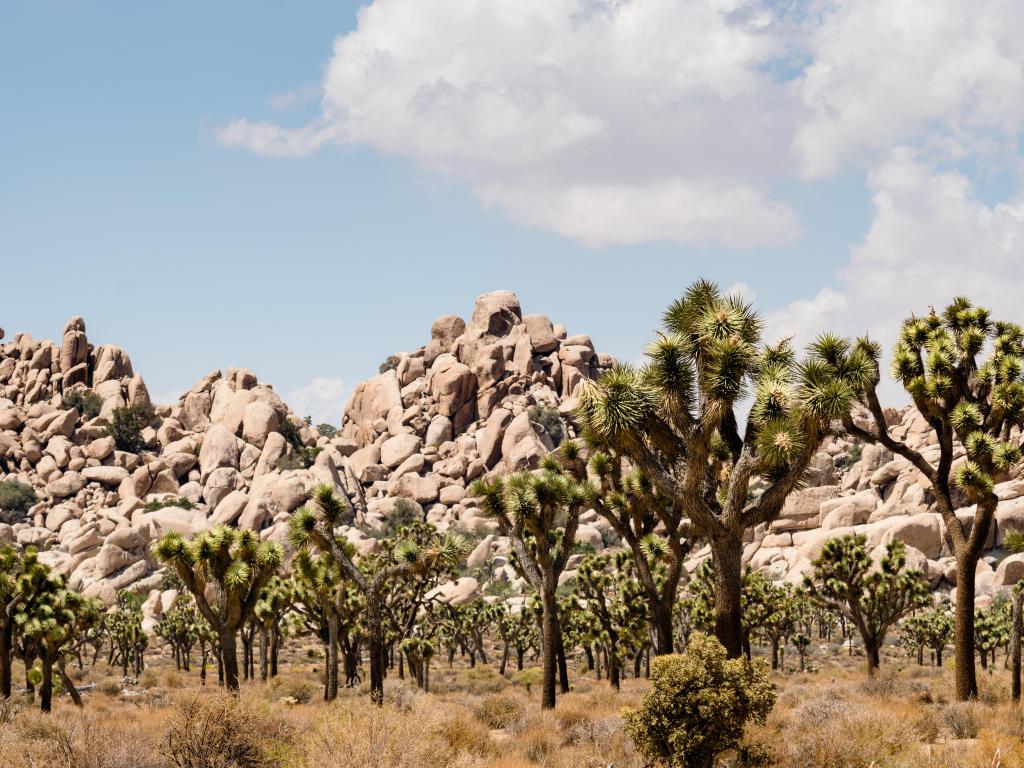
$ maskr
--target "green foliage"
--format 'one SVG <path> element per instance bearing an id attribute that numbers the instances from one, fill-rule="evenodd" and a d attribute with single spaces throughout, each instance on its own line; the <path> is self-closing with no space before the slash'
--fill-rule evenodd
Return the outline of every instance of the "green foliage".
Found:
<path id="1" fill-rule="evenodd" d="M 0 481 L 0 511 L 6 512 L 25 513 L 38 501 L 35 491 L 30 485 L 13 480 Z"/>
<path id="2" fill-rule="evenodd" d="M 1008 531 L 1003 538 L 1003 546 L 1010 552 L 1015 554 L 1024 553 L 1024 531 Z"/>
<path id="3" fill-rule="evenodd" d="M 320 435 L 329 439 L 334 437 L 338 431 L 337 427 L 327 423 L 322 423 L 315 426 Z"/>
<path id="4" fill-rule="evenodd" d="M 75 387 L 64 394 L 62 404 L 64 409 L 75 408 L 84 420 L 92 419 L 99 415 L 102 408 L 103 400 L 96 392 L 79 387 Z"/>
<path id="5" fill-rule="evenodd" d="M 523 686 L 529 695 L 533 687 L 541 685 L 543 677 L 542 669 L 531 667 L 522 670 L 516 673 L 512 679 L 513 684 Z"/>
<path id="6" fill-rule="evenodd" d="M 284 455 L 279 458 L 276 464 L 276 468 L 283 471 L 287 470 L 302 469 L 307 469 L 313 466 L 317 457 L 322 450 L 321 448 L 313 446 L 303 446 L 290 455 Z"/>
<path id="7" fill-rule="evenodd" d="M 863 445 L 858 443 L 850 447 L 846 453 L 837 462 L 836 466 L 843 471 L 847 471 L 856 464 L 860 460 L 863 453 Z"/>
<path id="8" fill-rule="evenodd" d="M 684 653 L 657 657 L 652 664 L 651 685 L 637 708 L 624 710 L 625 730 L 642 754 L 652 762 L 676 768 L 710 768 L 719 754 L 738 745 L 748 721 L 763 723 L 774 705 L 776 695 L 765 664 L 744 659 L 728 660 L 724 647 L 713 638 L 699 633 L 694 635 Z"/>
<path id="9" fill-rule="evenodd" d="M 118 450 L 134 453 L 138 453 L 146 446 L 141 433 L 148 426 L 155 426 L 153 415 L 144 407 L 140 405 L 133 405 L 114 409 L 111 422 L 106 429 L 107 435 L 113 437 Z"/>
<path id="10" fill-rule="evenodd" d="M 143 512 L 152 512 L 160 509 L 172 507 L 178 507 L 184 509 L 194 509 L 195 505 L 191 501 L 184 497 L 175 497 L 162 500 L 153 500 L 146 503 L 143 508 Z"/>
<path id="11" fill-rule="evenodd" d="M 400 358 L 396 355 L 391 355 L 379 365 L 378 370 L 379 374 L 383 374 L 388 371 L 395 370 L 400 362 Z"/>
<path id="12" fill-rule="evenodd" d="M 564 440 L 565 431 L 563 422 L 556 409 L 542 404 L 538 403 L 531 406 L 528 410 L 528 416 L 532 422 L 543 427 L 556 447 Z"/>
<path id="13" fill-rule="evenodd" d="M 927 581 L 918 569 L 906 569 L 906 547 L 899 539 L 889 543 L 877 567 L 866 549 L 866 539 L 862 534 L 827 540 L 820 555 L 812 564 L 815 571 L 804 580 L 810 596 L 817 604 L 843 613 L 860 634 L 866 650 L 869 673 L 873 673 L 879 662 L 878 652 L 889 628 L 910 612 L 927 604 L 930 598 Z"/>
<path id="14" fill-rule="evenodd" d="M 291 446 L 294 451 L 298 452 L 302 450 L 304 445 L 301 435 L 301 429 L 288 419 L 283 419 L 279 425 L 277 430 Z"/>

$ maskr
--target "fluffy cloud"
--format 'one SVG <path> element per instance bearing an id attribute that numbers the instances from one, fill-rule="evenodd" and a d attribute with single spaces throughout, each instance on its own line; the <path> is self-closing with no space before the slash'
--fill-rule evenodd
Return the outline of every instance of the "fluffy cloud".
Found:
<path id="1" fill-rule="evenodd" d="M 739 247 L 790 241 L 798 232 L 795 215 L 783 201 L 771 198 L 771 182 L 791 164 L 786 147 L 792 134 L 796 92 L 771 74 L 771 64 L 787 54 L 778 19 L 761 0 L 706 0 L 684 4 L 669 0 L 462 0 L 378 0 L 360 12 L 357 30 L 337 39 L 323 80 L 322 115 L 311 124 L 293 129 L 239 118 L 220 130 L 220 142 L 274 155 L 303 155 L 332 143 L 357 143 L 402 156 L 465 181 L 486 204 L 500 206 L 518 220 L 596 245 L 645 241 L 720 242 Z"/>
<path id="2" fill-rule="evenodd" d="M 377 0 L 360 11 L 356 29 L 337 38 L 320 87 L 321 114 L 309 124 L 291 128 L 240 117 L 219 130 L 220 142 L 270 155 L 302 156 L 332 144 L 361 144 L 463 180 L 486 205 L 498 206 L 518 221 L 596 245 L 659 240 L 743 247 L 785 243 L 799 236 L 799 218 L 779 190 L 801 178 L 827 176 L 851 167 L 873 172 L 873 194 L 883 194 L 879 168 L 896 146 L 907 145 L 930 163 L 1020 164 L 1016 147 L 1024 114 L 1024 5 L 1012 0 L 698 0 Z"/>
<path id="3" fill-rule="evenodd" d="M 1019 318 L 1020 298 L 1024 289 L 1022 270 L 1024 247 L 1024 199 L 1015 199 L 991 206 L 978 197 L 969 179 L 961 173 L 937 170 L 903 147 L 869 176 L 875 217 L 863 241 L 851 250 L 849 261 L 839 273 L 836 287 L 822 289 L 814 298 L 796 302 L 766 318 L 772 336 L 794 335 L 801 344 L 811 340 L 819 332 L 828 328 L 849 335 L 869 334 L 889 346 L 894 340 L 901 321 L 912 313 L 925 314 L 932 305 L 940 310 L 956 295 L 965 295 L 991 308 L 998 317 Z"/>
<path id="4" fill-rule="evenodd" d="M 322 423 L 339 424 L 348 395 L 347 387 L 341 378 L 316 377 L 303 386 L 289 392 L 283 398 L 295 413 L 301 416 L 310 416 L 314 424 Z"/>

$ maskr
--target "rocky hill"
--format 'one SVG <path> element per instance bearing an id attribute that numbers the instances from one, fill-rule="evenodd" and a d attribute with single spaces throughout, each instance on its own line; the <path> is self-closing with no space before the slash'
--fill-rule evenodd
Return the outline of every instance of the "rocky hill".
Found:
<path id="1" fill-rule="evenodd" d="M 469 320 L 450 315 L 434 321 L 425 347 L 388 357 L 380 374 L 356 387 L 336 434 L 322 435 L 291 411 L 272 388 L 243 368 L 209 373 L 173 404 L 153 404 L 126 351 L 113 345 L 90 346 L 82 318 L 69 320 L 60 344 L 20 334 L 0 347 L 0 482 L 14 481 L 31 487 L 36 499 L 25 512 L 1 511 L 0 542 L 39 546 L 45 560 L 84 593 L 111 602 L 120 588 L 148 592 L 146 613 L 150 622 L 174 596 L 161 589 L 162 574 L 150 551 L 152 542 L 167 530 L 188 534 L 217 523 L 248 527 L 286 545 L 288 519 L 317 482 L 366 491 L 366 512 L 343 531 L 362 553 L 374 551 L 380 533 L 400 518 L 415 517 L 472 534 L 477 541 L 465 575 L 442 589 L 451 600 L 465 600 L 482 591 L 516 592 L 516 576 L 507 559 L 507 544 L 465 491 L 470 481 L 486 473 L 531 468 L 562 439 L 573 435 L 574 392 L 582 380 L 597 377 L 614 363 L 584 335 L 571 335 L 543 315 L 523 315 L 516 295 L 503 290 L 478 297 Z M 790 499 L 779 521 L 751 532 L 744 558 L 776 579 L 799 581 L 828 537 L 863 532 L 876 547 L 896 537 L 908 543 L 912 563 L 924 568 L 936 589 L 951 588 L 956 566 L 924 482 L 915 469 L 882 449 L 833 438 L 818 451 L 807 488 Z M 1024 576 L 1024 556 L 1007 556 L 1000 546 L 1006 530 L 1024 530 L 1024 480 L 1007 475 L 996 488 L 1004 501 L 976 582 L 979 594 L 988 595 Z M 146 418 L 137 447 L 126 450 L 107 432 L 116 411 L 131 405 Z M 598 550 L 617 545 L 611 528 L 591 510 L 583 516 L 577 537 L 585 548 Z M 923 447 L 928 433 L 915 410 L 890 412 L 895 434 Z M 691 572 L 708 553 L 701 549 L 687 565 Z M 957 513 L 970 520 L 974 510 L 967 505 Z"/>

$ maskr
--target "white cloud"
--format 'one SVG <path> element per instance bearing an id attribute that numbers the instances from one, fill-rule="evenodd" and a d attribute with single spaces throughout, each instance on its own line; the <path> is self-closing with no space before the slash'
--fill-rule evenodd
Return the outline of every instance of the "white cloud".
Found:
<path id="1" fill-rule="evenodd" d="M 357 144 L 402 157 L 465 182 L 485 204 L 499 207 L 518 221 L 594 245 L 659 240 L 743 247 L 789 242 L 800 233 L 797 215 L 778 192 L 781 182 L 879 166 L 898 145 L 910 146 L 927 163 L 973 162 L 1020 170 L 1017 143 L 1024 114 L 1024 3 L 1012 0 L 688 0 L 377 0 L 360 11 L 356 30 L 337 38 L 320 87 L 321 114 L 307 125 L 290 128 L 244 118 L 233 120 L 217 132 L 221 143 L 269 155 L 302 156 L 332 144 Z"/>
<path id="2" fill-rule="evenodd" d="M 301 417 L 310 416 L 314 424 L 325 423 L 339 425 L 348 395 L 348 390 L 343 380 L 339 378 L 316 377 L 306 384 L 285 394 L 284 399 L 295 413 Z"/>
<path id="3" fill-rule="evenodd" d="M 849 263 L 839 272 L 837 287 L 822 289 L 815 298 L 795 302 L 766 318 L 772 335 L 794 335 L 802 345 L 827 328 L 850 336 L 868 334 L 890 347 L 902 320 L 914 313 L 926 314 L 932 305 L 940 311 L 955 295 L 965 295 L 993 310 L 997 318 L 1020 320 L 1020 298 L 1024 293 L 1024 199 L 1014 199 L 992 206 L 979 199 L 969 180 L 962 173 L 937 170 L 906 149 L 899 149 L 869 176 L 875 217 L 863 241 L 851 249 Z"/>
<path id="4" fill-rule="evenodd" d="M 787 52 L 767 0 L 704 0 L 684 4 L 671 0 L 442 0 L 378 0 L 360 12 L 357 30 L 337 39 L 323 80 L 322 117 L 297 130 L 239 118 L 219 131 L 220 142 L 272 155 L 304 155 L 331 143 L 357 143 L 402 156 L 465 181 L 486 204 L 499 206 L 520 221 L 596 245 L 657 240 L 724 243 L 737 247 L 790 241 L 798 232 L 794 214 L 784 202 L 771 198 L 770 181 L 792 164 L 787 146 L 792 134 L 796 93 L 771 75 L 767 65 Z"/>
<path id="5" fill-rule="evenodd" d="M 1024 112 L 1024 6 L 1017 0 L 844 0 L 827 4 L 831 7 L 818 25 L 806 27 L 806 48 L 810 63 L 800 80 L 801 98 L 812 114 L 799 127 L 794 140 L 803 171 L 811 176 L 833 173 L 851 157 L 915 139 L 945 158 L 1013 148 Z"/>
<path id="6" fill-rule="evenodd" d="M 321 90 L 318 85 L 307 85 L 298 89 L 282 93 L 274 94 L 268 98 L 268 106 L 275 111 L 287 111 L 311 103 L 319 98 Z"/>

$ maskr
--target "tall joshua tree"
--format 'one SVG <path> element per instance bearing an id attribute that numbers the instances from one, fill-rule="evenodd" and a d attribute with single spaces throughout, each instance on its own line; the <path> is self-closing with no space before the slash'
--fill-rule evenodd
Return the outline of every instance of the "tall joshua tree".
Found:
<path id="1" fill-rule="evenodd" d="M 715 569 L 715 634 L 733 658 L 742 652 L 741 601 L 743 536 L 747 529 L 777 519 L 788 496 L 798 488 L 812 457 L 833 423 L 848 414 L 856 391 L 870 374 L 871 358 L 861 351 L 837 365 L 823 357 L 820 342 L 813 345 L 807 358 L 799 364 L 787 340 L 774 346 L 762 345 L 760 317 L 741 298 L 722 295 L 715 284 L 699 280 L 663 313 L 663 331 L 647 349 L 648 363 L 640 370 L 621 365 L 594 382 L 584 382 L 577 412 L 586 439 L 599 451 L 641 469 L 668 503 L 679 505 L 695 535 L 710 543 Z M 743 428 L 737 411 L 748 394 L 753 394 Z M 762 493 L 751 493 L 757 482 L 765 486 Z"/>
<path id="2" fill-rule="evenodd" d="M 240 628 L 253 618 L 255 608 L 262 592 L 281 564 L 283 550 L 274 542 L 261 542 L 256 532 L 217 526 L 198 533 L 188 542 L 176 533 L 168 533 L 159 542 L 156 549 L 158 558 L 172 568 L 194 598 L 199 611 L 217 635 L 225 685 L 231 692 L 239 689 L 237 654 L 237 638 Z"/>
<path id="3" fill-rule="evenodd" d="M 508 537 L 515 556 L 516 566 L 542 601 L 542 626 L 541 639 L 543 680 L 542 695 L 542 708 L 554 708 L 556 699 L 557 656 L 561 641 L 556 593 L 559 577 L 566 567 L 573 548 L 580 513 L 594 497 L 594 489 L 589 483 L 579 482 L 561 470 L 557 460 L 546 460 L 544 470 L 538 474 L 524 472 L 475 481 L 469 492 L 480 500 L 482 510 L 496 520 L 503 535 Z M 559 448 L 567 455 L 574 450 Z"/>
<path id="4" fill-rule="evenodd" d="M 321 484 L 312 489 L 312 505 L 304 506 L 295 512 L 290 523 L 292 541 L 297 549 L 313 548 L 333 559 L 345 577 L 354 583 L 365 599 L 365 612 L 369 647 L 371 700 L 378 705 L 383 704 L 383 687 L 385 660 L 385 633 L 384 628 L 385 588 L 390 580 L 410 574 L 422 573 L 440 567 L 446 568 L 463 561 L 470 549 L 464 537 L 452 534 L 435 535 L 426 543 L 410 540 L 400 542 L 390 555 L 389 562 L 379 564 L 372 574 L 365 573 L 355 562 L 333 529 L 354 512 L 352 501 L 339 497 L 331 485 Z"/>
<path id="5" fill-rule="evenodd" d="M 906 319 L 893 353 L 892 374 L 904 387 L 937 441 L 939 455 L 926 454 L 891 435 L 878 394 L 881 348 L 865 337 L 853 344 L 833 338 L 827 357 L 840 367 L 852 358 L 872 360 L 871 374 L 857 392 L 868 413 L 866 420 L 844 419 L 847 432 L 861 440 L 882 445 L 917 468 L 930 485 L 958 564 L 955 611 L 956 695 L 961 701 L 978 695 L 974 657 L 974 607 L 976 567 L 992 525 L 999 500 L 994 489 L 995 478 L 1021 463 L 1019 437 L 1013 442 L 1011 430 L 1024 424 L 1024 331 L 1016 324 L 992 321 L 989 311 L 961 297 L 954 300 L 941 315 L 932 310 L 926 317 Z M 958 490 L 976 509 L 973 520 L 956 516 Z M 964 461 L 956 461 L 960 445 L 967 453 Z"/>

